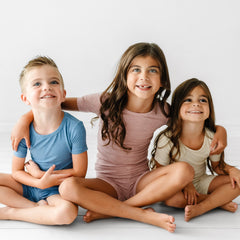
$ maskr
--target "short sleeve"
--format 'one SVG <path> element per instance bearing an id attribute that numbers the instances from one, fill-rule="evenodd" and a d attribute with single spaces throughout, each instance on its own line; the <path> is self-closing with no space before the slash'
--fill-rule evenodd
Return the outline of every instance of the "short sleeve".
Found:
<path id="1" fill-rule="evenodd" d="M 210 155 L 209 157 L 210 161 L 216 162 L 220 161 L 221 154 L 217 155 Z"/>
<path id="2" fill-rule="evenodd" d="M 19 144 L 18 149 L 17 151 L 14 151 L 14 156 L 21 158 L 25 158 L 27 154 L 27 148 L 26 144 L 25 139 L 22 139 Z"/>
<path id="3" fill-rule="evenodd" d="M 160 164 L 160 165 L 164 165 L 164 166 L 169 164 L 170 162 L 169 151 L 170 153 L 172 143 L 171 142 L 168 137 L 167 137 L 163 134 L 162 134 L 159 139 L 157 145 L 157 147 L 154 159 L 156 159 L 154 160 Z"/>
<path id="4" fill-rule="evenodd" d="M 100 100 L 101 93 L 96 93 L 94 94 L 88 95 L 81 97 L 77 98 L 77 100 L 78 110 L 84 112 L 92 112 L 98 115 L 99 115 L 101 105 Z"/>
<path id="5" fill-rule="evenodd" d="M 87 151 L 86 136 L 86 132 L 85 128 L 83 124 L 83 122 L 79 121 L 78 123 L 72 131 L 72 154 L 79 154 L 84 152 Z"/>

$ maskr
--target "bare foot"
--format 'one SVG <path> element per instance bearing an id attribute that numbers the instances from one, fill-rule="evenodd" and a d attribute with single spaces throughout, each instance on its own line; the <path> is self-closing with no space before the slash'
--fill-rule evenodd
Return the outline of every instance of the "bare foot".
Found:
<path id="1" fill-rule="evenodd" d="M 163 222 L 164 220 L 163 227 L 163 228 L 172 233 L 174 232 L 176 228 L 176 224 L 174 222 L 175 220 L 173 216 L 166 215 L 165 218 L 163 215 L 162 218 Z"/>
<path id="2" fill-rule="evenodd" d="M 220 207 L 221 208 L 227 211 L 235 213 L 238 208 L 238 204 L 234 202 L 230 202 L 228 203 L 227 203 Z"/>
<path id="3" fill-rule="evenodd" d="M 175 221 L 174 217 L 166 214 L 156 213 L 153 208 L 145 208 L 147 209 L 142 209 L 145 211 L 146 215 L 146 220 L 142 222 L 144 222 L 163 228 L 170 232 L 174 232 L 176 228 L 176 224 L 173 222 Z M 85 222 L 89 223 L 90 222 L 98 219 L 102 219 L 111 218 L 111 216 L 101 214 L 88 210 L 83 218 Z"/>
<path id="4" fill-rule="evenodd" d="M 174 232 L 176 228 L 176 224 L 173 222 L 175 221 L 174 217 L 166 214 L 158 213 L 151 211 L 147 210 L 146 213 L 150 215 L 150 221 L 145 221 L 148 223 L 162 228 L 165 229 L 170 232 Z"/>
<path id="5" fill-rule="evenodd" d="M 95 220 L 104 219 L 111 218 L 111 216 L 105 215 L 98 213 L 88 210 L 84 216 L 83 219 L 86 223 L 89 223 Z M 155 212 L 155 210 L 153 208 L 149 207 L 144 209 L 144 210 L 148 211 Z"/>
<path id="6" fill-rule="evenodd" d="M 185 208 L 185 221 L 188 221 L 193 218 L 202 214 L 202 213 L 198 211 L 198 207 L 197 206 L 199 205 L 187 205 Z"/>
<path id="7" fill-rule="evenodd" d="M 83 220 L 87 223 L 91 222 L 95 220 L 102 219 L 111 218 L 111 216 L 105 215 L 98 213 L 88 210 L 85 215 L 84 214 Z"/>

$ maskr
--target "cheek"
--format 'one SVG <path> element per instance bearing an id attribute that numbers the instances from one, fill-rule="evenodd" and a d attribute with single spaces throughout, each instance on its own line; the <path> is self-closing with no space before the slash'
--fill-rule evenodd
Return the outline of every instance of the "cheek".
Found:
<path id="1" fill-rule="evenodd" d="M 134 85 L 134 81 L 132 77 L 127 77 L 127 84 L 126 82 L 128 90 L 130 87 L 130 89 L 133 88 Z"/>
<path id="2" fill-rule="evenodd" d="M 179 118 L 182 119 L 183 119 L 183 118 L 185 111 L 184 107 L 181 107 L 179 111 Z"/>
<path id="3" fill-rule="evenodd" d="M 210 115 L 210 110 L 208 108 L 206 112 L 208 119 Z"/>
<path id="4" fill-rule="evenodd" d="M 155 81 L 154 79 L 155 87 L 155 88 L 159 90 L 160 88 L 161 87 L 162 87 L 161 81 L 159 77 L 156 77 Z"/>

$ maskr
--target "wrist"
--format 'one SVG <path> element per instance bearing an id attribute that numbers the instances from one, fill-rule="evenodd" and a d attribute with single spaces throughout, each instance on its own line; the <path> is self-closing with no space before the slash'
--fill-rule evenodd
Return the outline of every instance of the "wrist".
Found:
<path id="1" fill-rule="evenodd" d="M 45 189 L 43 182 L 41 179 L 40 177 L 40 179 L 36 179 L 36 187 L 40 189 Z"/>

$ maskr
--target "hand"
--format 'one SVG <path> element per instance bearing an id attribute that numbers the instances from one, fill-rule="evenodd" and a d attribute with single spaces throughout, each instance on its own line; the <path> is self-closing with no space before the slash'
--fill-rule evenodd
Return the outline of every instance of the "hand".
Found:
<path id="1" fill-rule="evenodd" d="M 192 205 L 197 204 L 197 199 L 199 195 L 199 194 L 196 190 L 193 184 L 191 183 L 187 185 L 183 190 L 184 196 L 187 201 L 187 204 Z"/>
<path id="2" fill-rule="evenodd" d="M 25 167 L 28 173 L 32 176 L 36 178 L 41 178 L 43 176 L 44 172 L 40 170 L 39 166 L 34 162 L 35 161 L 30 160 L 29 161 L 25 163 Z"/>
<path id="3" fill-rule="evenodd" d="M 48 187 L 56 186 L 60 185 L 65 179 L 71 176 L 70 174 L 57 174 L 53 172 L 55 168 L 55 165 L 54 165 L 50 167 L 39 180 L 39 186 L 37 186 L 41 189 L 50 188 Z"/>
<path id="4" fill-rule="evenodd" d="M 215 133 L 210 147 L 211 147 L 210 155 L 221 154 L 223 152 L 227 145 L 227 134 L 226 130 L 222 127 L 218 126 L 217 128 L 217 132 Z"/>
<path id="5" fill-rule="evenodd" d="M 17 151 L 18 147 L 19 144 L 22 139 L 25 139 L 27 147 L 30 148 L 30 143 L 29 130 L 29 126 L 23 125 L 21 123 L 17 123 L 14 127 L 11 134 L 12 147 L 14 151 Z"/>
<path id="6" fill-rule="evenodd" d="M 229 175 L 233 189 L 234 187 L 235 189 L 236 185 L 240 188 L 240 170 L 234 167 L 231 167 L 231 169 L 229 169 Z"/>

